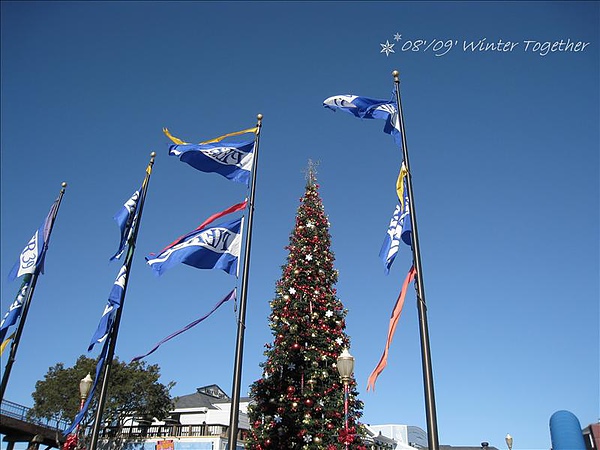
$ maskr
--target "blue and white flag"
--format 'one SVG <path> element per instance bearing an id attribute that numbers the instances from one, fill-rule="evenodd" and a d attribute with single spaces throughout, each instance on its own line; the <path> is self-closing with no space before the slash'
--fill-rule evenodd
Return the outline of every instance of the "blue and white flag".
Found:
<path id="1" fill-rule="evenodd" d="M 232 275 L 237 275 L 238 260 L 240 254 L 242 235 L 242 218 L 232 221 L 223 223 L 188 234 L 184 240 L 167 247 L 157 255 L 152 254 L 146 258 L 148 265 L 152 268 L 156 275 L 161 275 L 176 264 L 181 263 L 201 269 L 220 269 Z"/>
<path id="2" fill-rule="evenodd" d="M 9 328 L 16 323 L 21 314 L 23 304 L 31 279 L 31 275 L 28 275 L 23 278 L 23 281 L 16 298 L 9 308 L 8 312 L 5 314 L 0 323 L 0 342 L 4 341 L 6 335 Z"/>
<path id="3" fill-rule="evenodd" d="M 21 253 L 19 258 L 9 274 L 8 279 L 11 281 L 25 274 L 34 274 L 38 268 L 40 273 L 44 274 L 44 261 L 47 248 L 52 227 L 59 205 L 59 198 L 53 204 L 46 218 L 39 228 L 35 233 Z"/>
<path id="4" fill-rule="evenodd" d="M 121 257 L 126 247 L 135 223 L 136 213 L 140 195 L 139 191 L 135 191 L 131 198 L 125 203 L 123 207 L 114 217 L 114 219 L 117 223 L 121 232 L 121 237 L 118 251 L 109 259 L 112 261 Z"/>
<path id="5" fill-rule="evenodd" d="M 398 204 L 395 209 L 387 231 L 387 233 L 380 251 L 379 255 L 384 264 L 385 275 L 389 274 L 390 268 L 399 250 L 401 239 L 407 246 L 412 246 L 412 232 L 408 194 L 405 188 L 403 194 L 404 201 L 403 204 Z"/>
<path id="6" fill-rule="evenodd" d="M 108 302 L 105 308 L 96 331 L 91 340 L 88 351 L 91 351 L 96 343 L 101 343 L 105 341 L 112 328 L 117 310 L 121 304 L 125 285 L 127 276 L 127 270 L 126 265 L 123 265 L 120 270 L 109 295 Z"/>
<path id="7" fill-rule="evenodd" d="M 397 109 L 396 105 L 394 100 L 383 100 L 375 99 L 348 94 L 349 95 L 338 95 L 327 98 L 323 103 L 323 106 L 334 111 L 340 110 L 351 114 L 358 118 L 367 119 L 381 119 L 385 120 L 384 132 L 393 136 L 396 143 L 400 146 L 402 145 L 401 131 Z"/>
<path id="8" fill-rule="evenodd" d="M 254 152 L 254 141 L 249 142 L 237 143 L 223 143 L 219 142 L 215 143 L 199 144 L 174 144 L 169 147 L 169 155 L 179 157 L 180 161 L 185 162 L 198 170 L 205 172 L 215 172 L 233 181 L 248 184 L 252 168 Z"/>

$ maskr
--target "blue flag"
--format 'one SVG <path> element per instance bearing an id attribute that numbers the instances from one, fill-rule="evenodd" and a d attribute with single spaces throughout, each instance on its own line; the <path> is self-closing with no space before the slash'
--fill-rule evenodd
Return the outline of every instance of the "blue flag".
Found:
<path id="1" fill-rule="evenodd" d="M 108 302 L 105 308 L 96 331 L 91 340 L 88 351 L 91 351 L 96 343 L 101 343 L 105 341 L 112 328 L 117 310 L 120 307 L 122 299 L 127 276 L 127 270 L 125 265 L 123 265 L 120 270 L 109 295 Z"/>
<path id="2" fill-rule="evenodd" d="M 34 274 L 38 268 L 40 273 L 44 273 L 44 260 L 49 241 L 50 233 L 59 205 L 59 198 L 53 204 L 46 218 L 39 228 L 35 233 L 21 253 L 19 258 L 13 267 L 7 278 L 11 281 L 25 274 Z"/>
<path id="3" fill-rule="evenodd" d="M 334 111 L 340 110 L 351 114 L 358 118 L 367 119 L 381 119 L 385 120 L 384 132 L 393 136 L 397 145 L 401 146 L 402 142 L 399 118 L 395 102 L 394 100 L 383 100 L 375 99 L 353 95 L 337 95 L 328 98 L 323 102 L 323 106 Z"/>
<path id="4" fill-rule="evenodd" d="M 152 254 L 146 257 L 147 263 L 153 270 L 156 275 L 160 275 L 175 265 L 181 263 L 201 269 L 220 269 L 232 275 L 237 275 L 238 260 L 240 253 L 242 236 L 241 231 L 242 218 L 232 221 L 226 222 L 190 233 L 183 239 L 167 247 L 157 255 Z"/>
<path id="5" fill-rule="evenodd" d="M 403 196 L 404 200 L 403 204 L 398 204 L 395 209 L 387 231 L 387 233 L 380 251 L 379 255 L 384 264 L 385 275 L 389 274 L 390 268 L 399 250 L 400 242 L 401 241 L 410 246 L 412 245 L 412 233 L 408 194 L 406 189 L 403 189 Z"/>
<path id="6" fill-rule="evenodd" d="M 27 274 L 23 279 L 22 284 L 15 300 L 9 307 L 9 311 L 5 314 L 0 323 L 0 342 L 4 341 L 8 328 L 16 323 L 21 314 L 24 299 L 31 279 L 31 275 Z"/>
<path id="7" fill-rule="evenodd" d="M 180 161 L 185 162 L 198 170 L 205 172 L 215 172 L 233 181 L 248 184 L 253 163 L 254 147 L 254 141 L 249 142 L 237 143 L 182 144 L 174 144 L 169 147 L 169 155 L 179 157 Z"/>
<path id="8" fill-rule="evenodd" d="M 120 258 L 124 251 L 135 223 L 135 219 L 137 216 L 136 212 L 140 194 L 139 191 L 135 191 L 131 198 L 125 203 L 123 207 L 114 217 L 114 219 L 117 223 L 121 232 L 121 236 L 119 248 L 115 254 L 110 259 L 111 261 Z"/>

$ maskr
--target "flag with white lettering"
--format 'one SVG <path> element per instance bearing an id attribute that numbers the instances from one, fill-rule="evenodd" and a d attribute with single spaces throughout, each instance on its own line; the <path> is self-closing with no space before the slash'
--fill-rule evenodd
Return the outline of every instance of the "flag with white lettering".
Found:
<path id="1" fill-rule="evenodd" d="M 19 258 L 9 274 L 8 279 L 11 281 L 25 274 L 34 274 L 39 268 L 39 273 L 44 273 L 44 261 L 46 252 L 49 242 L 50 232 L 57 213 L 60 202 L 59 197 L 54 202 L 46 218 L 39 228 L 35 233 L 21 253 Z"/>
<path id="2" fill-rule="evenodd" d="M 108 301 L 96 331 L 91 340 L 88 351 L 91 351 L 96 343 L 100 343 L 104 342 L 111 331 L 115 318 L 116 313 L 121 304 L 127 276 L 127 270 L 126 265 L 123 265 L 120 270 L 109 295 Z"/>
<path id="3" fill-rule="evenodd" d="M 241 246 L 242 234 L 242 218 L 223 223 L 189 233 L 184 239 L 166 248 L 157 255 L 152 254 L 146 257 L 147 263 L 157 275 L 161 275 L 176 264 L 181 263 L 201 269 L 220 269 L 232 275 L 236 275 Z"/>
<path id="4" fill-rule="evenodd" d="M 406 177 L 407 171 L 403 162 L 398 179 L 397 186 L 398 197 L 403 199 L 396 207 L 391 220 L 382 246 L 379 255 L 384 264 L 385 275 L 389 274 L 390 268 L 399 250 L 400 242 L 401 241 L 410 246 L 412 245 L 412 232 L 408 193 L 406 187 Z"/>
<path id="5" fill-rule="evenodd" d="M 216 220 L 226 215 L 245 209 L 247 205 L 247 198 L 244 201 L 234 205 L 224 210 L 219 212 L 212 215 L 203 222 L 194 230 L 178 238 L 162 250 L 161 249 L 161 253 L 173 246 L 181 242 L 186 239 L 192 234 L 197 232 L 204 228 L 215 220 Z M 151 255 L 154 256 L 154 254 Z"/>
<path id="6" fill-rule="evenodd" d="M 110 259 L 110 261 L 121 258 L 131 234 L 135 222 L 137 206 L 139 201 L 140 193 L 139 191 L 135 191 L 131 198 L 130 198 L 113 218 L 117 223 L 121 232 L 121 237 L 118 250 Z"/>
<path id="7" fill-rule="evenodd" d="M 362 119 L 385 119 L 384 132 L 393 136 L 397 145 L 402 146 L 399 118 L 395 102 L 394 100 L 382 100 L 348 94 L 349 95 L 338 95 L 330 97 L 324 100 L 323 106 L 334 111 L 343 111 Z"/>
<path id="8" fill-rule="evenodd" d="M 169 147 L 169 155 L 179 157 L 180 161 L 184 162 L 200 171 L 217 173 L 233 181 L 248 184 L 253 163 L 254 147 L 254 141 L 249 142 L 235 143 L 222 143 L 218 142 L 214 143 L 194 144 L 174 144 Z"/>
<path id="9" fill-rule="evenodd" d="M 31 278 L 31 274 L 27 274 L 23 279 L 22 283 L 16 298 L 9 308 L 8 313 L 7 311 L 0 323 L 0 342 L 3 341 L 9 328 L 16 323 L 21 314 L 23 304 Z"/>

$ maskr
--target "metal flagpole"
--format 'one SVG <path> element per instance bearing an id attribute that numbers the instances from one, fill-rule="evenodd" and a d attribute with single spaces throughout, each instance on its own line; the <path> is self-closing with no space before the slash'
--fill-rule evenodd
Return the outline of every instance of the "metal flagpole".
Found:
<path id="1" fill-rule="evenodd" d="M 433 381 L 427 319 L 427 309 L 426 305 L 422 270 L 416 216 L 412 185 L 412 177 L 410 168 L 400 93 L 399 84 L 399 72 L 395 70 L 392 73 L 394 80 L 399 122 L 401 129 L 402 149 L 405 166 L 407 170 L 406 176 L 412 232 L 413 263 L 416 271 L 416 285 L 422 360 L 428 438 L 429 450 L 439 450 L 437 422 Z"/>
<path id="2" fill-rule="evenodd" d="M 237 446 L 238 423 L 241 379 L 245 325 L 249 263 L 253 219 L 256 176 L 258 161 L 259 142 L 263 115 L 258 113 L 257 118 L 257 128 L 254 149 L 254 157 L 252 169 L 252 181 L 250 195 L 248 217 L 248 225 L 245 244 L 243 270 L 241 288 L 239 317 L 238 322 L 235 357 L 230 418 L 228 437 L 229 449 L 235 450 Z"/>
<path id="3" fill-rule="evenodd" d="M 28 312 L 30 304 L 37 281 L 38 276 L 43 263 L 43 258 L 42 261 L 38 261 L 34 272 L 31 276 L 22 308 L 21 316 L 19 322 L 11 348 L 8 360 L 5 368 L 0 387 L 0 401 L 4 399 L 4 395 L 12 367 L 16 359 L 16 354 Z M 61 185 L 61 189 L 57 200 L 57 204 L 55 209 L 54 214 L 51 218 L 50 227 L 48 233 L 48 238 L 44 241 L 44 246 L 40 254 L 44 258 L 49 243 L 50 237 L 67 184 L 65 181 Z"/>
<path id="4" fill-rule="evenodd" d="M 103 376 L 100 394 L 99 398 L 92 431 L 89 450 L 96 450 L 102 417 L 103 412 L 105 405 L 112 363 L 114 356 L 119 327 L 129 278 L 131 265 L 133 258 L 147 190 L 156 154 L 152 151 L 150 161 L 147 167 L 138 205 L 135 214 L 135 224 L 128 243 L 128 248 L 124 264 L 126 268 L 126 275 L 124 282 L 120 305 L 115 314 L 115 320 L 112 325 L 110 333 L 107 339 L 110 339 L 109 346 L 102 370 Z"/>

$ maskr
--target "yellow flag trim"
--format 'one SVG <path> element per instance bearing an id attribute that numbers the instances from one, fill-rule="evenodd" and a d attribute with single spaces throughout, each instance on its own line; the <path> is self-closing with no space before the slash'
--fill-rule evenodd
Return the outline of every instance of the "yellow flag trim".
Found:
<path id="1" fill-rule="evenodd" d="M 169 131 L 167 128 L 163 127 L 163 133 L 172 141 L 176 144 L 179 145 L 183 145 L 187 144 L 187 143 L 178 138 L 173 136 Z"/>
<path id="2" fill-rule="evenodd" d="M 222 140 L 228 137 L 235 136 L 248 133 L 252 133 L 256 134 L 258 130 L 258 127 L 255 127 L 251 128 L 226 134 L 208 141 L 201 142 L 200 144 L 207 144 L 220 142 Z"/>
<path id="3" fill-rule="evenodd" d="M 4 351 L 11 339 L 13 339 L 15 335 L 14 331 L 9 337 L 4 340 L 0 346 L 0 355 L 2 355 Z"/>
<path id="4" fill-rule="evenodd" d="M 258 127 L 254 127 L 247 129 L 243 130 L 226 134 L 210 140 L 206 141 L 200 142 L 200 144 L 206 144 L 217 143 L 224 139 L 228 137 L 235 136 L 248 133 L 252 133 L 257 134 L 258 130 Z M 184 145 L 188 144 L 188 143 L 172 135 L 167 128 L 163 128 L 163 133 L 173 142 L 178 145 Z"/>
<path id="5" fill-rule="evenodd" d="M 404 179 L 405 179 L 408 172 L 404 162 L 402 162 L 401 168 L 399 174 L 396 185 L 396 189 L 398 197 L 401 207 L 401 211 L 403 211 L 405 205 L 404 204 Z"/>

